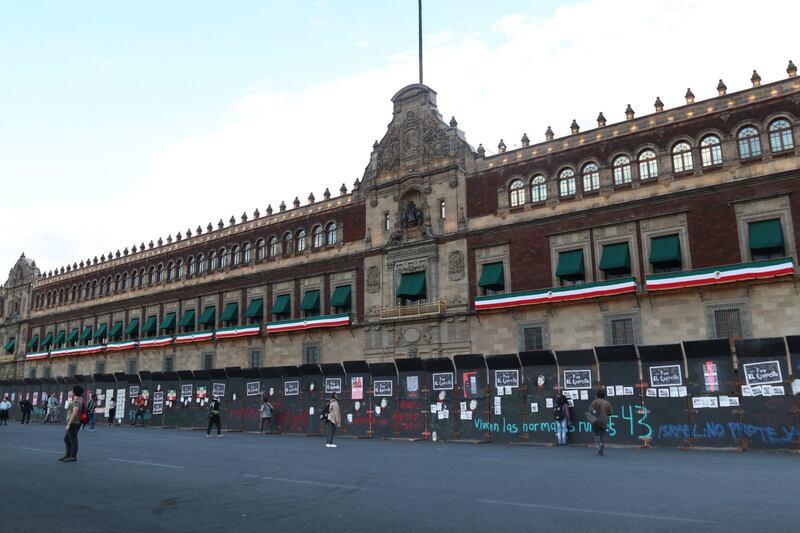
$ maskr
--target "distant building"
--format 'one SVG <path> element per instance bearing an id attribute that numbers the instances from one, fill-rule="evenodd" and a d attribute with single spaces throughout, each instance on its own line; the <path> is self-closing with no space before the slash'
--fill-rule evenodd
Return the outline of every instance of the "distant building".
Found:
<path id="1" fill-rule="evenodd" d="M 410 85 L 393 96 L 393 118 L 383 139 L 374 145 L 363 178 L 339 192 L 259 212 L 94 258 L 40 276 L 35 264 L 22 256 L 0 294 L 0 335 L 4 355 L 0 377 L 42 377 L 59 375 L 283 365 L 363 359 L 374 361 L 471 353 L 493 354 L 551 348 L 564 350 L 616 344 L 658 344 L 710 338 L 772 337 L 798 333 L 800 315 L 795 228 L 800 227 L 800 80 L 790 63 L 788 79 L 764 85 L 754 75 L 752 88 L 729 95 L 721 82 L 718 97 L 698 102 L 688 90 L 685 105 L 668 109 L 657 99 L 654 112 L 637 118 L 629 105 L 624 122 L 607 125 L 602 113 L 595 128 L 582 130 L 573 120 L 570 134 L 559 138 L 548 128 L 545 142 L 531 143 L 525 134 L 516 150 L 500 142 L 496 156 L 469 145 L 454 119 L 445 123 L 436 108 L 436 93 L 424 85 Z"/>

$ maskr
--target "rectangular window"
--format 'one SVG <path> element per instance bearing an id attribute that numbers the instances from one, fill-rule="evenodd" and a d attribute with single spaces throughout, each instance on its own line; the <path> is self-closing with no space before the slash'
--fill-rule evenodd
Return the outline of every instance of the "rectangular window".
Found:
<path id="1" fill-rule="evenodd" d="M 202 357 L 202 369 L 205 370 L 209 370 L 213 368 L 213 353 L 205 353 Z"/>
<path id="2" fill-rule="evenodd" d="M 749 313 L 747 306 L 743 303 L 725 303 L 721 304 L 715 304 L 707 306 L 708 336 L 711 339 L 728 339 L 733 340 L 749 338 L 751 335 Z"/>
<path id="3" fill-rule="evenodd" d="M 445 200 L 439 200 L 439 218 L 443 221 L 446 217 L 446 204 Z"/>
<path id="4" fill-rule="evenodd" d="M 174 362 L 173 357 L 168 356 L 163 358 L 163 371 L 166 372 L 173 372 L 174 370 Z"/>
<path id="5" fill-rule="evenodd" d="M 524 351 L 529 351 L 542 350 L 545 348 L 544 341 L 544 334 L 542 326 L 523 327 L 523 345 Z"/>
<path id="6" fill-rule="evenodd" d="M 602 246 L 602 255 L 599 268 L 605 275 L 605 279 L 613 279 L 631 276 L 631 269 L 630 252 L 628 242 L 620 242 L 622 243 L 607 244 Z"/>
<path id="7" fill-rule="evenodd" d="M 136 359 L 130 359 L 127 363 L 127 373 L 131 375 L 135 375 L 138 374 L 138 360 Z"/>
<path id="8" fill-rule="evenodd" d="M 50 378 L 52 373 L 52 370 L 50 366 L 47 366 L 43 368 L 43 377 L 46 378 Z"/>
<path id="9" fill-rule="evenodd" d="M 251 350 L 249 356 L 249 367 L 254 368 L 261 368 L 263 363 L 262 359 L 262 355 L 261 351 L 257 350 Z"/>
<path id="10" fill-rule="evenodd" d="M 31 367 L 30 369 L 29 367 L 28 376 L 29 378 L 34 379 L 36 378 L 36 369 L 35 367 Z"/>
<path id="11" fill-rule="evenodd" d="M 785 256 L 785 248 L 782 225 L 780 219 L 773 219 L 748 223 L 748 241 L 753 261 L 781 258 Z"/>
<path id="12" fill-rule="evenodd" d="M 383 216 L 383 221 L 384 231 L 388 231 L 391 229 L 390 222 L 390 214 L 386 211 Z"/>
<path id="13" fill-rule="evenodd" d="M 105 372 L 105 361 L 101 361 L 97 360 L 95 364 L 95 373 L 98 374 L 104 374 Z"/>
<path id="14" fill-rule="evenodd" d="M 606 345 L 628 345 L 640 343 L 639 319 L 638 314 L 629 313 L 622 314 L 606 315 L 604 318 L 604 336 Z"/>
<path id="15" fill-rule="evenodd" d="M 319 364 L 320 360 L 320 347 L 317 345 L 303 345 L 303 364 Z"/>
<path id="16" fill-rule="evenodd" d="M 68 365 L 68 371 L 67 373 L 68 377 L 74 377 L 77 373 L 77 365 L 76 363 L 72 363 Z"/>
<path id="17" fill-rule="evenodd" d="M 680 240 L 678 234 L 674 234 L 651 238 L 650 243 L 650 255 L 649 259 L 654 273 L 665 273 L 669 272 L 680 271 L 682 267 Z"/>

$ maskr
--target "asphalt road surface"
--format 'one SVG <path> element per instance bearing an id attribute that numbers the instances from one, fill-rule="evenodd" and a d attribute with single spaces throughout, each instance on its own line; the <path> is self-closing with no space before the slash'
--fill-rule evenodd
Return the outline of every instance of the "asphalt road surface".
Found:
<path id="1" fill-rule="evenodd" d="M 10 532 L 44 531 L 119 532 L 172 531 L 375 531 L 612 531 L 789 531 L 795 529 L 800 456 L 787 453 L 684 452 L 675 450 L 608 449 L 603 458 L 587 447 L 543 447 L 337 439 L 338 449 L 325 448 L 322 438 L 229 433 L 223 438 L 206 438 L 202 431 L 98 427 L 96 432 L 81 431 L 78 463 L 61 463 L 56 460 L 63 455 L 63 427 L 13 424 L 0 427 L 0 530 Z"/>

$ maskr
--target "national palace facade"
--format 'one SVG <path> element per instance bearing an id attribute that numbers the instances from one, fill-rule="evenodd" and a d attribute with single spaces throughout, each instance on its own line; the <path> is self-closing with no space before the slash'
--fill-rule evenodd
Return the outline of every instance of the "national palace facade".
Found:
<path id="1" fill-rule="evenodd" d="M 800 333 L 800 291 L 796 269 L 800 204 L 800 79 L 790 61 L 787 79 L 763 85 L 754 71 L 751 88 L 731 94 L 720 80 L 717 97 L 697 102 L 689 89 L 683 105 L 669 109 L 657 98 L 654 111 L 639 117 L 628 105 L 625 121 L 608 125 L 601 112 L 593 129 L 582 129 L 573 121 L 570 134 L 557 138 L 549 127 L 542 143 L 522 137 L 519 149 L 507 149 L 502 140 L 495 155 L 469 145 L 454 118 L 445 123 L 437 108 L 436 93 L 422 84 L 409 85 L 392 97 L 393 115 L 383 139 L 374 144 L 364 175 L 348 189 L 266 209 L 75 263 L 42 273 L 31 258 L 21 256 L 0 292 L 0 378 L 19 378 L 327 363 L 349 360 L 390 361 L 402 357 L 437 357 L 471 353 L 498 354 L 541 349 L 568 350 L 620 344 L 659 344 L 711 338 L 776 337 Z"/>

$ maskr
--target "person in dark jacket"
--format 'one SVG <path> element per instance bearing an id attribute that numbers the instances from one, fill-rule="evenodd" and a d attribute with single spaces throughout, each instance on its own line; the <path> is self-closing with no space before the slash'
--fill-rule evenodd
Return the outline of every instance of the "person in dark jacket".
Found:
<path id="1" fill-rule="evenodd" d="M 23 399 L 19 401 L 19 405 L 21 410 L 22 415 L 21 422 L 23 424 L 29 424 L 31 415 L 33 408 L 32 403 L 27 399 Z"/>
<path id="2" fill-rule="evenodd" d="M 206 437 L 210 437 L 210 433 L 213 426 L 215 425 L 217 430 L 217 437 L 222 437 L 221 430 L 221 420 L 220 416 L 221 410 L 220 402 L 218 398 L 214 397 L 209 405 L 208 417 L 209 417 Z"/>
<path id="3" fill-rule="evenodd" d="M 554 410 L 554 417 L 556 428 L 557 445 L 567 445 L 567 440 L 568 430 L 570 422 L 570 408 L 568 399 L 561 391 L 556 401 L 556 406 Z"/>
<path id="4" fill-rule="evenodd" d="M 594 435 L 594 440 L 598 450 L 598 454 L 602 456 L 604 454 L 605 438 L 609 420 L 613 412 L 611 404 L 605 398 L 606 396 L 604 388 L 599 388 L 596 394 L 596 397 L 590 405 L 587 413 L 589 421 L 591 422 Z"/>

